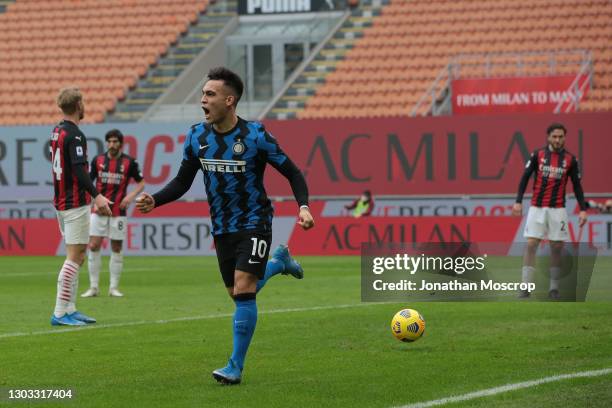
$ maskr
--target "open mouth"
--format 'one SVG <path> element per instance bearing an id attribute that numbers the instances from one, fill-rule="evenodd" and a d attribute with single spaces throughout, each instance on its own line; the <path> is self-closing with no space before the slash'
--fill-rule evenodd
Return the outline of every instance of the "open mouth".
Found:
<path id="1" fill-rule="evenodd" d="M 208 108 L 204 107 L 202 107 L 203 112 L 204 110 L 205 115 L 209 115 L 209 111 L 210 112 Z"/>

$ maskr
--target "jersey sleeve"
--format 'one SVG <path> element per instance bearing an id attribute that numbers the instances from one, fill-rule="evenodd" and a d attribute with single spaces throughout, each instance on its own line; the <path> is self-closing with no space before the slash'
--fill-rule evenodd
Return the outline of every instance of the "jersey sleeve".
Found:
<path id="1" fill-rule="evenodd" d="M 192 127 L 186 136 L 185 141 L 183 147 L 183 161 L 198 161 L 197 157 L 194 153 L 192 146 L 193 131 L 193 127 Z"/>
<path id="2" fill-rule="evenodd" d="M 98 157 L 94 157 L 94 158 L 91 162 L 89 175 L 92 182 L 98 177 L 98 171 L 96 162 L 97 158 Z"/>
<path id="3" fill-rule="evenodd" d="M 139 164 L 137 160 L 133 158 L 131 158 L 130 169 L 129 177 L 133 178 L 136 182 L 139 182 L 143 180 L 143 176 L 141 171 L 139 167 Z"/>
<path id="4" fill-rule="evenodd" d="M 87 164 L 86 145 L 86 137 L 82 134 L 72 134 L 72 133 L 67 136 L 66 145 L 67 150 L 73 165 L 80 164 Z"/>
<path id="5" fill-rule="evenodd" d="M 569 175 L 572 181 L 575 196 L 581 210 L 582 211 L 586 211 L 588 207 L 585 201 L 584 196 L 584 192 L 581 183 L 581 176 L 580 167 L 577 159 L 573 155 L 571 165 L 569 171 Z"/>
<path id="6" fill-rule="evenodd" d="M 261 132 L 258 136 L 257 142 L 257 146 L 260 151 L 265 157 L 267 161 L 288 180 L 292 189 L 295 199 L 299 206 L 308 205 L 309 197 L 308 189 L 306 181 L 302 173 L 297 167 L 282 150 L 275 138 L 264 129 L 262 124 Z"/>
<path id="7" fill-rule="evenodd" d="M 271 164 L 274 167 L 278 169 L 288 158 L 279 145 L 276 139 L 262 126 L 258 135 L 257 142 L 257 147 L 260 152 L 265 156 L 267 162 Z"/>
<path id="8" fill-rule="evenodd" d="M 534 151 L 525 165 L 525 169 L 521 178 L 516 199 L 516 203 L 522 203 L 523 197 L 529 181 L 530 176 L 536 171 L 538 162 L 537 157 L 537 151 Z"/>
<path id="9" fill-rule="evenodd" d="M 175 178 L 170 181 L 164 188 L 153 195 L 155 203 L 155 208 L 176 200 L 183 196 L 190 188 L 200 168 L 200 163 L 191 146 L 193 130 L 193 127 L 187 134 L 183 148 L 183 158 L 178 172 Z"/>

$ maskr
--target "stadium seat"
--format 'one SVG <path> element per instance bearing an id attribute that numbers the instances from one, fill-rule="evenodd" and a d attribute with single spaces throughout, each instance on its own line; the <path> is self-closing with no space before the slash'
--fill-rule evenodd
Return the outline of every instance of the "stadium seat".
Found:
<path id="1" fill-rule="evenodd" d="M 10 100 L 17 90 L 26 89 L 22 102 L 25 112 L 0 109 L 0 123 L 9 125 L 24 124 L 48 124 L 56 121 L 59 115 L 53 99 L 61 86 L 76 85 L 82 88 L 86 103 L 93 103 L 88 108 L 88 124 L 104 121 L 104 113 L 113 110 L 117 101 L 125 98 L 127 89 L 135 86 L 138 78 L 146 75 L 148 70 L 188 26 L 208 5 L 208 0 L 108 0 L 103 2 L 95 0 L 65 1 L 29 0 L 8 4 L 5 12 L 0 15 L 0 100 Z M 66 32 L 57 28 L 57 21 L 71 21 L 72 35 L 67 37 Z"/>
<path id="2" fill-rule="evenodd" d="M 365 29 L 362 37 L 355 40 L 352 48 L 326 77 L 325 82 L 307 102 L 304 110 L 298 113 L 298 118 L 311 118 L 333 115 L 347 115 L 351 117 L 409 115 L 418 100 L 448 63 L 459 54 L 508 54 L 495 59 L 491 57 L 492 65 L 487 71 L 482 62 L 462 66 L 460 70 L 461 77 L 482 77 L 487 75 L 505 77 L 528 75 L 577 74 L 584 55 L 570 50 L 584 50 L 594 52 L 594 88 L 580 106 L 580 110 L 609 109 L 612 93 L 612 3 L 605 0 L 497 0 L 484 2 L 435 0 L 427 2 L 408 2 L 404 0 L 391 0 L 373 20 L 372 26 Z M 393 109 L 380 109 L 383 93 L 386 101 L 393 100 Z M 380 89 L 381 93 L 372 95 L 372 89 Z M 522 54 L 520 61 L 514 54 Z M 551 63 L 551 55 L 557 54 Z"/>

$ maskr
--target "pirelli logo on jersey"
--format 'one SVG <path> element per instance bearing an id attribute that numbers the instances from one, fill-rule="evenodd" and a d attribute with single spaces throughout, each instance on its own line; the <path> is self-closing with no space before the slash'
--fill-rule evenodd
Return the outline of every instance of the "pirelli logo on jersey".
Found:
<path id="1" fill-rule="evenodd" d="M 208 171 L 214 172 L 229 173 L 244 173 L 246 170 L 246 161 L 242 160 L 232 160 L 210 159 L 200 158 L 203 170 Z"/>

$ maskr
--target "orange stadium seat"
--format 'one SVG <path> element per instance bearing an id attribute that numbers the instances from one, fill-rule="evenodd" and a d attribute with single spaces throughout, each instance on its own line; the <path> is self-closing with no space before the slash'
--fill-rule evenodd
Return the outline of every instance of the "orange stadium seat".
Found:
<path id="1" fill-rule="evenodd" d="M 390 4 L 382 7 L 381 15 L 374 17 L 372 26 L 365 28 L 363 37 L 357 39 L 333 72 L 327 75 L 325 82 L 308 101 L 304 110 L 298 112 L 298 118 L 316 118 L 326 115 L 337 117 L 383 116 L 408 115 L 438 74 L 459 54 L 523 53 L 523 64 L 517 64 L 516 56 L 508 55 L 493 60 L 494 64 L 487 71 L 482 63 L 465 65 L 460 68 L 461 77 L 502 76 L 564 74 L 576 74 L 583 58 L 581 53 L 570 54 L 568 50 L 586 50 L 594 53 L 594 88 L 580 106 L 581 110 L 610 109 L 612 97 L 612 2 L 605 0 L 498 0 L 474 2 L 470 0 L 437 0 L 417 2 L 391 0 Z M 559 60 L 551 64 L 551 55 L 559 51 Z M 428 107 L 420 107 L 421 112 L 427 111 Z M 528 51 L 540 54 L 525 55 Z"/>
<path id="2" fill-rule="evenodd" d="M 19 107 L 13 107 L 12 102 L 0 104 L 0 125 L 35 124 L 53 123 L 61 117 L 53 100 L 61 86 L 76 85 L 83 90 L 88 112 L 87 123 L 102 122 L 105 113 L 113 110 L 117 101 L 125 98 L 127 89 L 135 86 L 139 77 L 146 75 L 148 68 L 156 62 L 188 27 L 208 5 L 208 0 L 91 0 L 69 1 L 21 0 L 7 5 L 5 12 L 0 15 L 0 102 L 19 100 Z M 73 35 L 67 36 L 65 31 L 57 29 L 57 20 L 70 21 Z"/>

